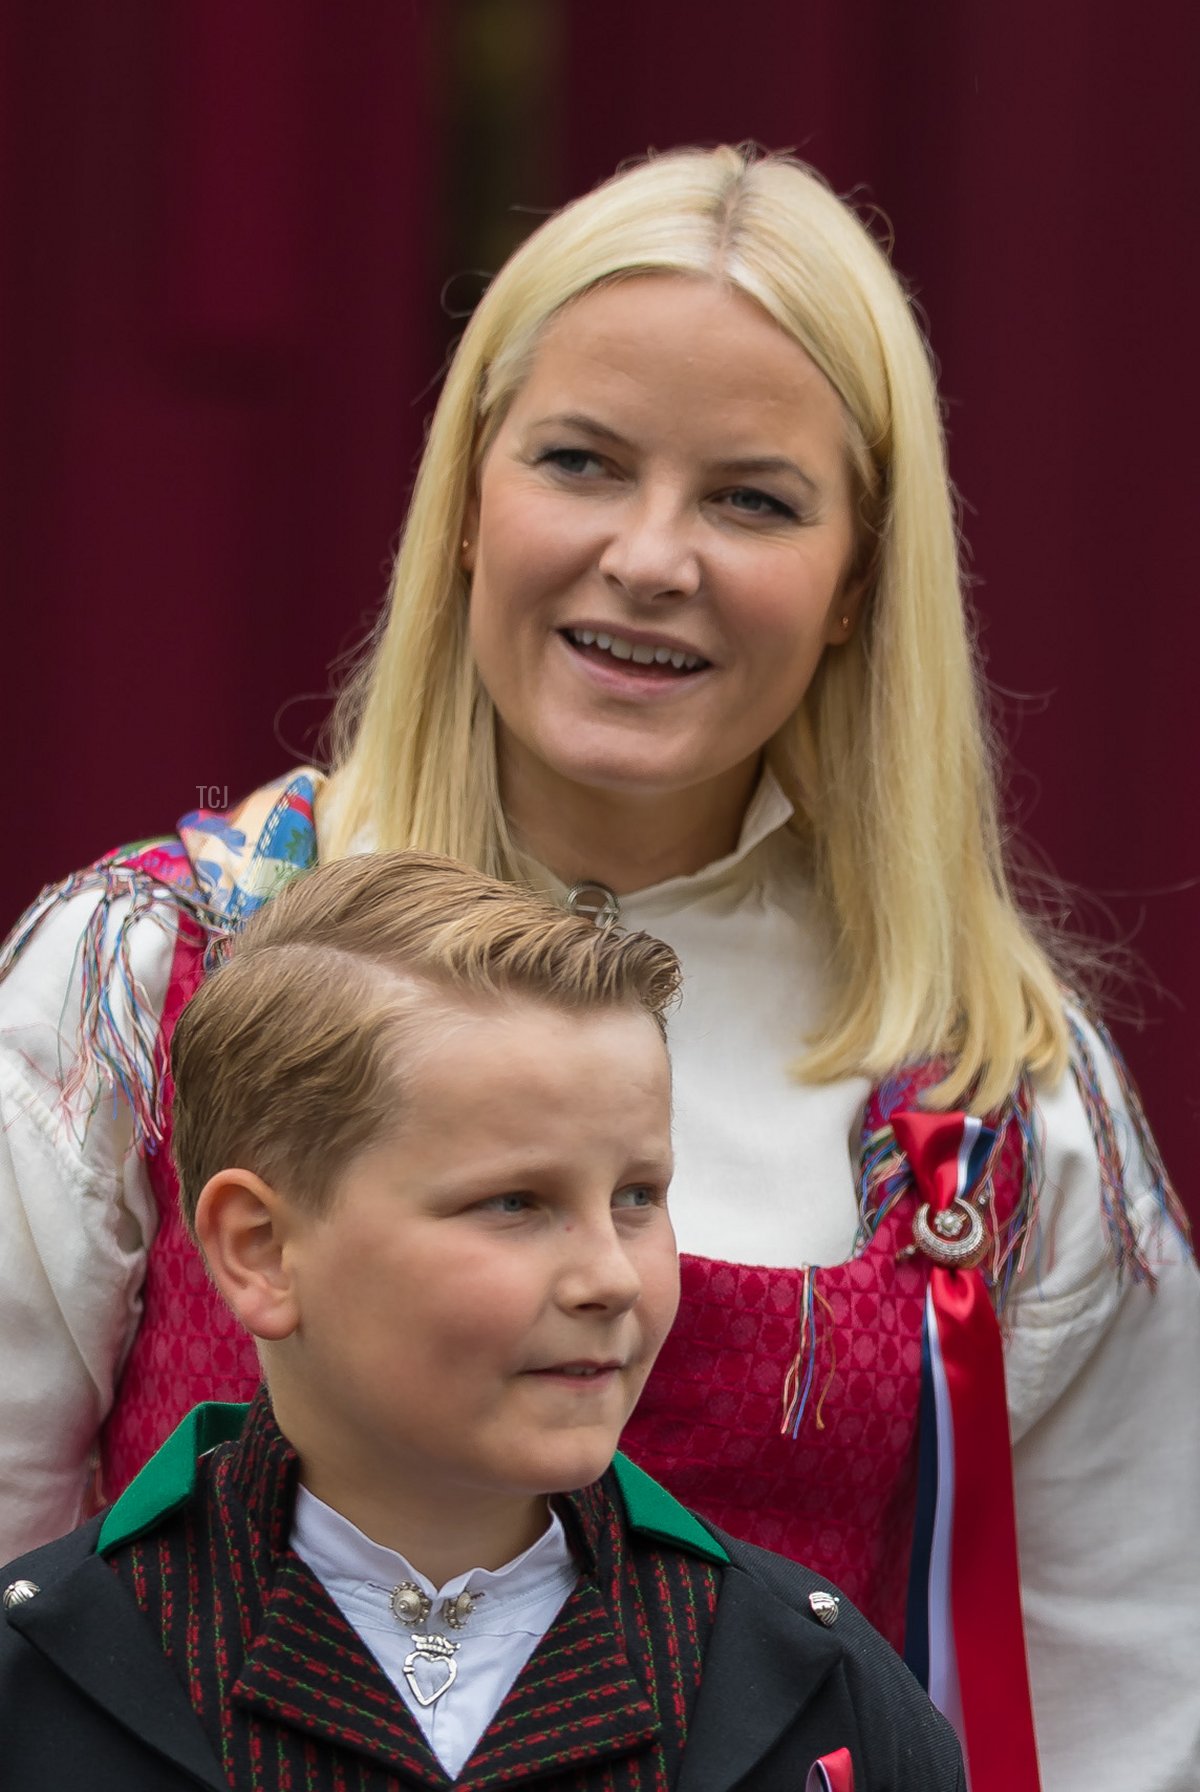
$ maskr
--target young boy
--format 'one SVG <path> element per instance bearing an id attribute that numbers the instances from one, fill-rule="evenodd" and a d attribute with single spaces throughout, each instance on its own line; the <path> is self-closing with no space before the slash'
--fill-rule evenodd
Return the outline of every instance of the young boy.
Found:
<path id="1" fill-rule="evenodd" d="M 801 1568 L 712 1532 L 613 1451 L 676 1310 L 677 1264 L 666 1200 L 672 1170 L 664 1013 L 679 980 L 671 950 L 643 935 L 621 936 L 443 859 L 404 853 L 340 861 L 299 881 L 256 916 L 180 1018 L 172 1046 L 175 1152 L 184 1209 L 223 1297 L 258 1341 L 266 1385 L 250 1408 L 197 1408 L 103 1518 L 9 1566 L 0 1631 L 0 1762 L 13 1792 L 340 1789 L 542 1786 L 550 1792 L 718 1792 L 722 1789 L 946 1792 L 963 1784 L 956 1741 L 894 1656 L 848 1605 Z"/>

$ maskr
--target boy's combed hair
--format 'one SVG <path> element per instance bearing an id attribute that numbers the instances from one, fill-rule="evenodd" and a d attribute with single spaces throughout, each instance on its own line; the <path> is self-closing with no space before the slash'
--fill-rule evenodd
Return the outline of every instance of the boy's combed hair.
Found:
<path id="1" fill-rule="evenodd" d="M 200 1190 L 218 1169 L 250 1170 L 303 1206 L 320 1209 L 338 1175 L 355 1156 L 399 1130 L 404 1121 L 404 1045 L 418 1051 L 421 1022 L 451 1006 L 485 999 L 528 998 L 568 1012 L 626 1006 L 643 1010 L 665 1036 L 665 1013 L 678 991 L 681 969 L 671 948 L 645 934 L 601 929 L 537 893 L 481 874 L 456 861 L 413 850 L 345 858 L 298 878 L 254 916 L 180 1016 L 170 1047 L 174 1095 L 172 1147 L 184 1216 L 191 1227 Z"/>

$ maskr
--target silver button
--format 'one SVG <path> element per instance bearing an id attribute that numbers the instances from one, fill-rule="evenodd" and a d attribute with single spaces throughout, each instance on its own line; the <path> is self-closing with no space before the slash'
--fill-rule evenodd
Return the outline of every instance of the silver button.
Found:
<path id="1" fill-rule="evenodd" d="M 33 1599 L 41 1590 L 37 1584 L 31 1581 L 22 1579 L 9 1584 L 5 1589 L 3 1595 L 3 1605 L 5 1610 L 10 1610 Z"/>
<path id="2" fill-rule="evenodd" d="M 822 1589 L 809 1594 L 810 1608 L 821 1623 L 827 1628 L 836 1624 L 839 1614 L 839 1598 Z"/>

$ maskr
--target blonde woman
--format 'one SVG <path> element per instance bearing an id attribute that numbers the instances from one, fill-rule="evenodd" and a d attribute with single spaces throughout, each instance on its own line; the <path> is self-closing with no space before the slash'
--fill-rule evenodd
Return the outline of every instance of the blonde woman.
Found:
<path id="1" fill-rule="evenodd" d="M 974 1792 L 1191 1786 L 1200 1778 L 1200 1417 L 1176 1392 L 1200 1345 L 1200 1288 L 1178 1209 L 1117 1059 L 1062 991 L 1051 951 L 1009 893 L 964 613 L 936 395 L 925 346 L 888 261 L 852 213 L 798 163 L 726 150 L 663 156 L 625 173 L 544 224 L 505 266 L 471 320 L 438 403 L 377 642 L 340 709 L 333 771 L 297 771 L 227 816 L 187 816 L 176 839 L 119 854 L 42 896 L 13 939 L 5 988 L 1 1471 L 8 1552 L 75 1521 L 95 1439 L 110 1496 L 197 1397 L 243 1397 L 258 1367 L 222 1315 L 179 1225 L 165 1151 L 164 1038 L 203 970 L 205 946 L 316 859 L 414 845 L 552 888 L 572 907 L 665 937 L 685 966 L 685 993 L 673 1026 L 677 1164 L 672 1206 L 684 1261 L 682 1314 L 625 1443 L 674 1492 L 735 1532 L 810 1561 L 842 1586 L 910 1657 L 965 1737 Z"/>

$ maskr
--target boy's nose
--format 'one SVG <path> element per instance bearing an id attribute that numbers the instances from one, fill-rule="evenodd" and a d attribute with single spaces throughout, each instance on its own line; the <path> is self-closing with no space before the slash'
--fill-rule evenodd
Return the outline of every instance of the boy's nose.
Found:
<path id="1" fill-rule="evenodd" d="M 579 1228 L 572 1236 L 572 1247 L 559 1279 L 559 1297 L 562 1304 L 573 1309 L 620 1313 L 635 1305 L 642 1291 L 641 1277 L 621 1239 L 611 1225 L 603 1229 Z"/>

